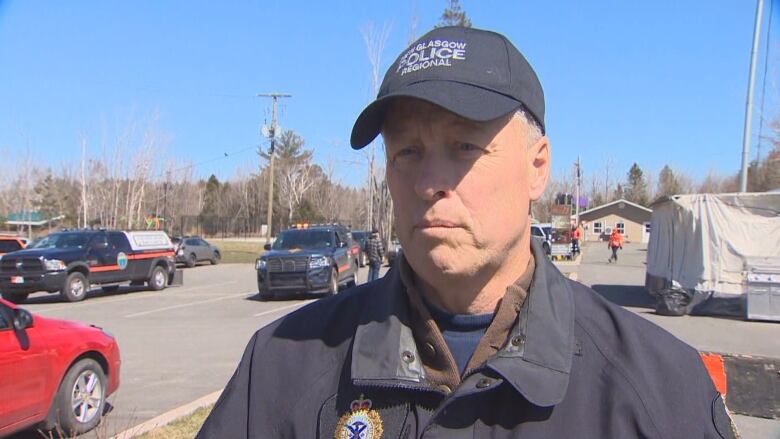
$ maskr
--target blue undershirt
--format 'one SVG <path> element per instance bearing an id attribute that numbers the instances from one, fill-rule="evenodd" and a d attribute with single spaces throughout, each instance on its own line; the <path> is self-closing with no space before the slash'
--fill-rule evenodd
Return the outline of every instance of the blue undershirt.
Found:
<path id="1" fill-rule="evenodd" d="M 455 361 L 461 376 L 463 375 L 470 359 L 492 321 L 494 314 L 452 314 L 437 307 L 424 300 L 429 312 L 439 328 L 448 347 Z"/>

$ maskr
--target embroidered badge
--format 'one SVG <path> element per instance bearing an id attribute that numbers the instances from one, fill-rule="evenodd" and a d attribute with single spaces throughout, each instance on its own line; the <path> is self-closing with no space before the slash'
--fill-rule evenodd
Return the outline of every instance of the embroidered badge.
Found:
<path id="1" fill-rule="evenodd" d="M 371 410 L 372 402 L 370 399 L 365 399 L 362 393 L 359 398 L 350 404 L 350 411 L 340 417 L 335 430 L 334 439 L 377 439 L 381 438 L 383 431 L 382 421 L 377 411 Z"/>

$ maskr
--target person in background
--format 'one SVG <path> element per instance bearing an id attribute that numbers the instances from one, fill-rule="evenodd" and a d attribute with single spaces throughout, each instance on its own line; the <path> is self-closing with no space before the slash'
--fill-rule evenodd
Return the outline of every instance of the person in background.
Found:
<path id="1" fill-rule="evenodd" d="M 574 255 L 578 254 L 580 251 L 580 245 L 579 245 L 581 237 L 581 232 L 579 228 L 580 227 L 574 227 L 574 229 L 572 235 L 572 251 Z"/>
<path id="2" fill-rule="evenodd" d="M 384 249 L 377 230 L 372 230 L 371 234 L 366 243 L 366 252 L 369 262 L 369 267 L 368 282 L 378 279 L 384 253 Z"/>
<path id="3" fill-rule="evenodd" d="M 617 250 L 622 249 L 623 243 L 623 239 L 622 235 L 616 227 L 612 232 L 608 240 L 608 248 L 612 249 L 612 254 L 609 259 L 610 264 L 613 260 L 616 262 L 618 261 Z"/>

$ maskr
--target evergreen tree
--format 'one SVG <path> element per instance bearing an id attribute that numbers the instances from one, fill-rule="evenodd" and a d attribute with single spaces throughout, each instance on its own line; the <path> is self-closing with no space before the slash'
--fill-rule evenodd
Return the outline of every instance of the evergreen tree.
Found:
<path id="1" fill-rule="evenodd" d="M 211 174 L 205 185 L 203 204 L 201 211 L 201 216 L 215 216 L 218 212 L 218 206 L 220 194 L 220 183 L 217 177 Z"/>
<path id="2" fill-rule="evenodd" d="M 459 0 L 448 0 L 448 5 L 443 12 L 436 27 L 455 26 L 468 27 L 472 27 L 471 21 L 467 16 L 465 12 L 460 5 Z"/>
<path id="3" fill-rule="evenodd" d="M 33 200 L 33 205 L 34 209 L 41 213 L 43 217 L 48 219 L 56 216 L 60 213 L 57 208 L 58 204 L 57 188 L 56 183 L 50 171 L 47 172 L 44 178 L 39 180 L 35 186 L 34 189 L 35 196 Z"/>
<path id="4" fill-rule="evenodd" d="M 681 184 L 678 177 L 677 177 L 672 169 L 666 164 L 659 174 L 657 196 L 661 197 L 679 194 L 682 190 Z"/>
<path id="5" fill-rule="evenodd" d="M 643 206 L 646 206 L 649 200 L 647 186 L 643 172 L 636 162 L 634 163 L 628 173 L 628 184 L 625 190 L 625 198 L 629 201 L 636 203 Z"/>

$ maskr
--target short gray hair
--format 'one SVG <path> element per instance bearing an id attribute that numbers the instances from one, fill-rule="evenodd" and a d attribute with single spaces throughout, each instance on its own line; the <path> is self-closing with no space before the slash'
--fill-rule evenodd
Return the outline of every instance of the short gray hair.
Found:
<path id="1" fill-rule="evenodd" d="M 528 115 L 523 108 L 519 108 L 514 114 L 514 118 L 520 119 L 523 124 L 527 127 L 527 143 L 526 147 L 529 148 L 538 142 L 543 136 L 542 130 L 534 117 Z"/>

